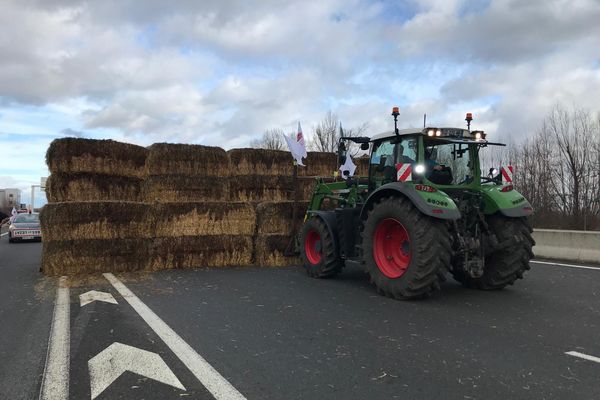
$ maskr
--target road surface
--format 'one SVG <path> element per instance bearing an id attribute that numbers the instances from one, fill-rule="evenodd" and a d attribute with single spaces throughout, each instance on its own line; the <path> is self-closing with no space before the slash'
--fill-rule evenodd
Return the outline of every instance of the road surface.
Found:
<path id="1" fill-rule="evenodd" d="M 311 280 L 298 268 L 269 269 L 247 268 L 220 270 L 176 270 L 145 274 L 98 275 L 65 281 L 59 290 L 59 278 L 45 278 L 39 272 L 41 243 L 10 244 L 4 235 L 0 239 L 0 357 L 0 398 L 25 399 L 43 398 L 98 399 L 395 399 L 600 399 L 600 340 L 600 270 L 534 263 L 526 278 L 507 290 L 492 292 L 468 290 L 449 280 L 435 297 L 424 301 L 397 301 L 378 296 L 361 270 L 348 269 L 336 280 Z"/>

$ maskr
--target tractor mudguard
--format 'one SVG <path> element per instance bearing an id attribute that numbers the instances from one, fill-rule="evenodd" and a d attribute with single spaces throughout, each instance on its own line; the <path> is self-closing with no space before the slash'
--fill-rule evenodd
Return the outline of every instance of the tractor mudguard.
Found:
<path id="1" fill-rule="evenodd" d="M 414 184 L 401 182 L 393 182 L 381 186 L 370 194 L 361 211 L 361 219 L 366 218 L 366 212 L 371 208 L 373 203 L 384 197 L 392 195 L 402 195 L 408 198 L 418 210 L 424 214 L 438 219 L 451 220 L 456 220 L 460 219 L 461 215 L 455 203 L 447 194 L 442 191 L 438 190 L 434 192 L 417 191 Z"/>
<path id="2" fill-rule="evenodd" d="M 481 186 L 484 202 L 484 213 L 489 215 L 498 212 L 508 217 L 525 217 L 530 215 L 533 213 L 533 209 L 531 205 L 523 195 L 514 189 L 503 192 L 501 190 L 513 185 L 495 185 L 491 186 L 483 185 Z"/>
<path id="3" fill-rule="evenodd" d="M 319 210 L 315 211 L 309 210 L 307 213 L 310 217 L 315 216 L 320 218 L 324 222 L 327 227 L 328 231 L 334 242 L 335 254 L 339 254 L 339 238 L 337 232 L 338 232 L 337 227 L 337 222 L 336 217 L 334 211 L 325 211 Z"/>

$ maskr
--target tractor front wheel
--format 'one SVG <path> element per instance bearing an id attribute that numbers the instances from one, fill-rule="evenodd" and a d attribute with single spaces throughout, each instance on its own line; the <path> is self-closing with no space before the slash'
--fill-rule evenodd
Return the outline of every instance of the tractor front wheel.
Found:
<path id="1" fill-rule="evenodd" d="M 311 217 L 305 224 L 302 230 L 300 239 L 301 253 L 303 264 L 309 276 L 317 278 L 326 278 L 335 276 L 341 271 L 342 261 L 336 253 L 334 242 L 325 223 L 318 217 Z"/>
<path id="2" fill-rule="evenodd" d="M 434 219 L 423 214 L 407 199 L 399 197 L 382 198 L 369 213 L 363 232 L 363 260 L 372 282 L 380 293 L 396 299 L 409 299 L 427 296 L 439 287 L 440 280 L 445 279 L 445 272 L 450 265 L 451 249 L 450 235 L 444 221 Z"/>

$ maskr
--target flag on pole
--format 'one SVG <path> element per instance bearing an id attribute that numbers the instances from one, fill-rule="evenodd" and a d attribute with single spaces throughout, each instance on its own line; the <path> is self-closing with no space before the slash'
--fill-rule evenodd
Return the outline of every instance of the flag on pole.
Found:
<path id="1" fill-rule="evenodd" d="M 348 154 L 347 153 L 346 158 L 344 164 L 339 167 L 340 172 L 341 170 L 342 177 L 346 178 L 347 177 L 352 177 L 357 167 L 353 162 L 352 157 Z M 344 175 L 344 171 L 348 171 L 349 173 L 348 175 Z"/>
<path id="2" fill-rule="evenodd" d="M 289 149 L 293 157 L 299 166 L 305 166 L 302 162 L 302 158 L 307 158 L 307 152 L 300 123 L 298 121 L 298 131 L 295 137 L 289 137 L 285 134 L 284 137 Z"/>
<path id="3" fill-rule="evenodd" d="M 16 209 L 14 208 L 16 207 L 13 207 L 11 212 L 10 223 L 12 223 L 16 215 L 18 214 Z"/>

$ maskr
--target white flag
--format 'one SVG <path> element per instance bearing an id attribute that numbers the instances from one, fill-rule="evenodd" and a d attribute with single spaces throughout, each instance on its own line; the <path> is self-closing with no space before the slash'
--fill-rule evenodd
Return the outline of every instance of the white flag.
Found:
<path id="1" fill-rule="evenodd" d="M 306 166 L 302 162 L 302 158 L 307 158 L 307 152 L 302 132 L 301 127 L 299 122 L 298 124 L 298 132 L 295 139 L 291 137 L 284 135 L 284 137 L 292 155 L 292 156 L 296 161 L 298 166 Z"/>
<path id="2" fill-rule="evenodd" d="M 349 177 L 353 176 L 356 169 L 357 168 L 352 159 L 350 155 L 346 155 L 346 159 L 343 165 L 340 166 L 339 169 L 342 173 L 342 177 Z M 344 175 L 344 171 L 348 171 L 350 175 Z"/>
<path id="3" fill-rule="evenodd" d="M 16 215 L 18 214 L 16 209 L 15 208 L 14 206 L 11 212 L 10 222 L 12 223 Z"/>

